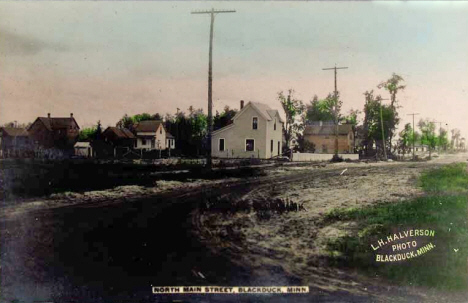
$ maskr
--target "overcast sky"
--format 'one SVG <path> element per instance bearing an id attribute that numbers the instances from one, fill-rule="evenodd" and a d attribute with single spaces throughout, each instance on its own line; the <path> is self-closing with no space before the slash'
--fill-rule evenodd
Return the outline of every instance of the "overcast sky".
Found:
<path id="1" fill-rule="evenodd" d="M 372 89 L 387 99 L 388 92 L 376 88 L 378 83 L 389 78 L 394 71 L 405 78 L 407 89 L 398 96 L 402 123 L 411 121 L 407 113 L 416 112 L 422 117 L 448 122 L 450 128 L 460 128 L 463 136 L 468 136 L 468 2 L 228 2 L 0 2 L 0 125 L 9 121 L 30 122 L 38 116 L 68 116 L 71 111 L 82 128 L 101 121 L 104 126 L 113 125 L 125 114 L 176 112 L 176 107 L 185 111 L 191 105 L 206 109 L 209 29 L 209 15 L 190 15 L 191 10 L 236 8 L 236 13 L 218 15 L 215 22 L 213 99 L 216 109 L 220 110 L 226 105 L 237 108 L 240 100 L 263 102 L 280 110 L 276 96 L 279 91 L 294 88 L 297 97 L 308 103 L 316 93 L 321 98 L 333 91 L 333 72 L 321 70 L 336 65 L 350 67 L 338 73 L 338 87 L 344 102 L 343 110 L 364 108 L 364 91 Z"/>

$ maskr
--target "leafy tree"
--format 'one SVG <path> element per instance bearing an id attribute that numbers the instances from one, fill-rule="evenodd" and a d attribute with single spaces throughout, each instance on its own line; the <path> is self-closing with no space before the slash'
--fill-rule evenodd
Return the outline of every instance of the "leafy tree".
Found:
<path id="1" fill-rule="evenodd" d="M 217 111 L 215 116 L 213 120 L 214 124 L 214 130 L 216 130 L 226 126 L 232 123 L 232 118 L 236 115 L 237 111 L 238 110 L 232 109 L 231 110 L 229 106 L 225 106 L 224 110 L 220 113 Z"/>
<path id="2" fill-rule="evenodd" d="M 379 150 L 383 150 L 383 142 L 385 141 L 386 149 L 391 148 L 390 138 L 392 138 L 396 129 L 399 119 L 395 108 L 390 105 L 381 104 L 382 99 L 380 95 L 374 97 L 374 93 L 372 90 L 364 93 L 366 101 L 364 108 L 364 133 L 363 131 L 364 138 L 363 142 L 365 154 L 369 154 L 372 152 L 374 143 Z M 382 139 L 382 123 L 383 125 L 383 131 L 384 135 Z M 382 116 L 380 113 L 382 110 Z"/>
<path id="3" fill-rule="evenodd" d="M 459 147 L 459 142 L 458 142 L 460 138 L 461 134 L 459 129 L 452 129 L 451 132 L 452 133 L 451 140 L 451 147 L 452 149 L 456 148 L 455 149 Z"/>
<path id="4" fill-rule="evenodd" d="M 431 158 L 432 151 L 434 150 L 437 145 L 438 141 L 438 138 L 435 132 L 436 127 L 434 122 L 433 122 L 428 119 L 424 119 L 426 120 L 421 119 L 418 124 L 419 127 L 421 131 L 421 144 L 427 145 L 429 150 L 429 158 Z"/>
<path id="5" fill-rule="evenodd" d="M 396 97 L 398 92 L 405 89 L 407 85 L 404 85 L 400 84 L 405 81 L 404 80 L 400 75 L 393 73 L 391 78 L 387 80 L 382 82 L 377 86 L 379 89 L 383 88 L 389 92 L 391 97 L 391 107 L 394 108 L 396 107 L 397 101 Z"/>
<path id="6" fill-rule="evenodd" d="M 398 114 L 396 110 L 397 100 L 397 96 L 398 92 L 404 90 L 406 87 L 406 85 L 403 85 L 404 79 L 400 75 L 393 73 L 391 77 L 387 80 L 382 82 L 377 86 L 379 89 L 383 88 L 389 92 L 391 97 L 391 102 L 390 106 L 393 111 L 396 118 L 398 118 Z M 393 132 L 389 134 L 389 145 L 391 146 L 392 144 Z M 395 129 L 398 124 L 398 120 L 396 124 L 395 125 Z"/>
<path id="7" fill-rule="evenodd" d="M 290 145 L 291 141 L 300 127 L 295 119 L 300 118 L 300 117 L 304 110 L 304 106 L 302 101 L 294 98 L 294 90 L 290 89 L 288 90 L 288 94 L 286 97 L 282 91 L 278 93 L 278 99 L 281 104 L 286 116 L 286 121 L 285 125 L 284 132 L 286 143 L 285 148 L 290 150 Z"/>
<path id="8" fill-rule="evenodd" d="M 334 117 L 332 112 L 330 110 L 327 105 L 326 100 L 319 100 L 316 94 L 313 99 L 313 100 L 310 101 L 310 104 L 306 105 L 306 117 L 305 117 L 307 122 L 318 121 L 333 121 Z"/>
<path id="9" fill-rule="evenodd" d="M 406 123 L 404 128 L 400 133 L 400 138 L 398 142 L 398 148 L 403 155 L 403 157 L 404 157 L 406 153 L 410 151 L 413 144 L 413 129 L 410 123 Z"/>

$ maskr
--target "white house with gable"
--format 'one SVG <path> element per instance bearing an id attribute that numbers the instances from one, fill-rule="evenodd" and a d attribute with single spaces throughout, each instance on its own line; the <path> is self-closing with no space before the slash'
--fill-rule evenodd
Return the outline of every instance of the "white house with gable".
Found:
<path id="1" fill-rule="evenodd" d="M 135 149 L 140 149 L 148 151 L 151 150 L 156 150 L 175 149 L 175 140 L 173 136 L 168 132 L 166 130 L 162 121 L 158 120 L 148 120 L 139 122 L 134 126 L 134 130 L 136 134 Z"/>
<path id="2" fill-rule="evenodd" d="M 277 110 L 271 109 L 268 105 L 255 102 L 248 102 L 244 107 L 244 101 L 240 101 L 240 111 L 232 118 L 232 124 L 226 126 L 213 132 L 211 148 L 213 157 L 224 158 L 261 158 L 265 159 L 277 156 L 281 154 L 282 147 L 283 123 L 284 123 Z"/>

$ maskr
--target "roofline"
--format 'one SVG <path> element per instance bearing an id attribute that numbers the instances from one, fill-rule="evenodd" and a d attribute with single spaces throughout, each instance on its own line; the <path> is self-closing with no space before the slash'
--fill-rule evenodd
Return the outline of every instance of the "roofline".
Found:
<path id="1" fill-rule="evenodd" d="M 249 101 L 232 119 L 232 121 L 234 121 L 238 119 L 246 110 L 246 109 L 250 104 L 255 110 L 255 111 L 265 119 L 267 120 L 271 120 L 271 117 L 265 117 L 265 115 L 257 108 L 253 102 Z"/>
<path id="2" fill-rule="evenodd" d="M 233 127 L 234 126 L 236 125 L 233 123 L 230 124 L 221 128 L 217 130 L 212 132 L 212 135 L 220 133 L 228 129 Z"/>

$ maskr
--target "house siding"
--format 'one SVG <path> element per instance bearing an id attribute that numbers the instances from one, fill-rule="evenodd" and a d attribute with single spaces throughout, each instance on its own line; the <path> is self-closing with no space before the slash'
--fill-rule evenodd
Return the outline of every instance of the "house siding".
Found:
<path id="1" fill-rule="evenodd" d="M 336 135 L 332 134 L 327 136 L 323 135 L 305 135 L 304 138 L 307 141 L 315 144 L 315 153 L 335 153 L 335 136 Z M 338 135 L 338 153 L 354 153 L 353 136 L 351 132 L 347 135 Z M 326 145 L 326 149 L 322 148 Z"/>
<path id="2" fill-rule="evenodd" d="M 271 140 L 274 140 L 274 150 L 273 155 L 276 155 L 278 141 L 282 145 L 281 141 L 282 135 L 282 125 L 277 117 L 277 130 L 274 132 L 274 118 L 270 121 L 266 120 L 250 103 L 245 106 L 245 109 L 240 116 L 236 117 L 233 123 L 225 128 L 213 134 L 211 148 L 213 157 L 226 158 L 270 158 L 272 155 L 270 148 Z M 255 151 L 245 151 L 246 139 L 255 139 Z M 219 138 L 225 139 L 225 151 L 219 151 Z M 257 129 L 252 128 L 252 118 L 257 116 L 258 120 Z"/>
<path id="3" fill-rule="evenodd" d="M 166 131 L 162 125 L 162 123 L 155 132 L 137 132 L 136 137 L 137 135 L 136 145 L 136 149 L 158 150 L 160 149 L 162 150 L 167 148 L 166 139 Z M 154 147 L 152 147 L 151 142 L 153 138 L 155 142 Z M 143 139 L 147 140 L 145 145 L 143 145 Z M 158 146 L 158 142 L 159 140 L 159 144 Z"/>

